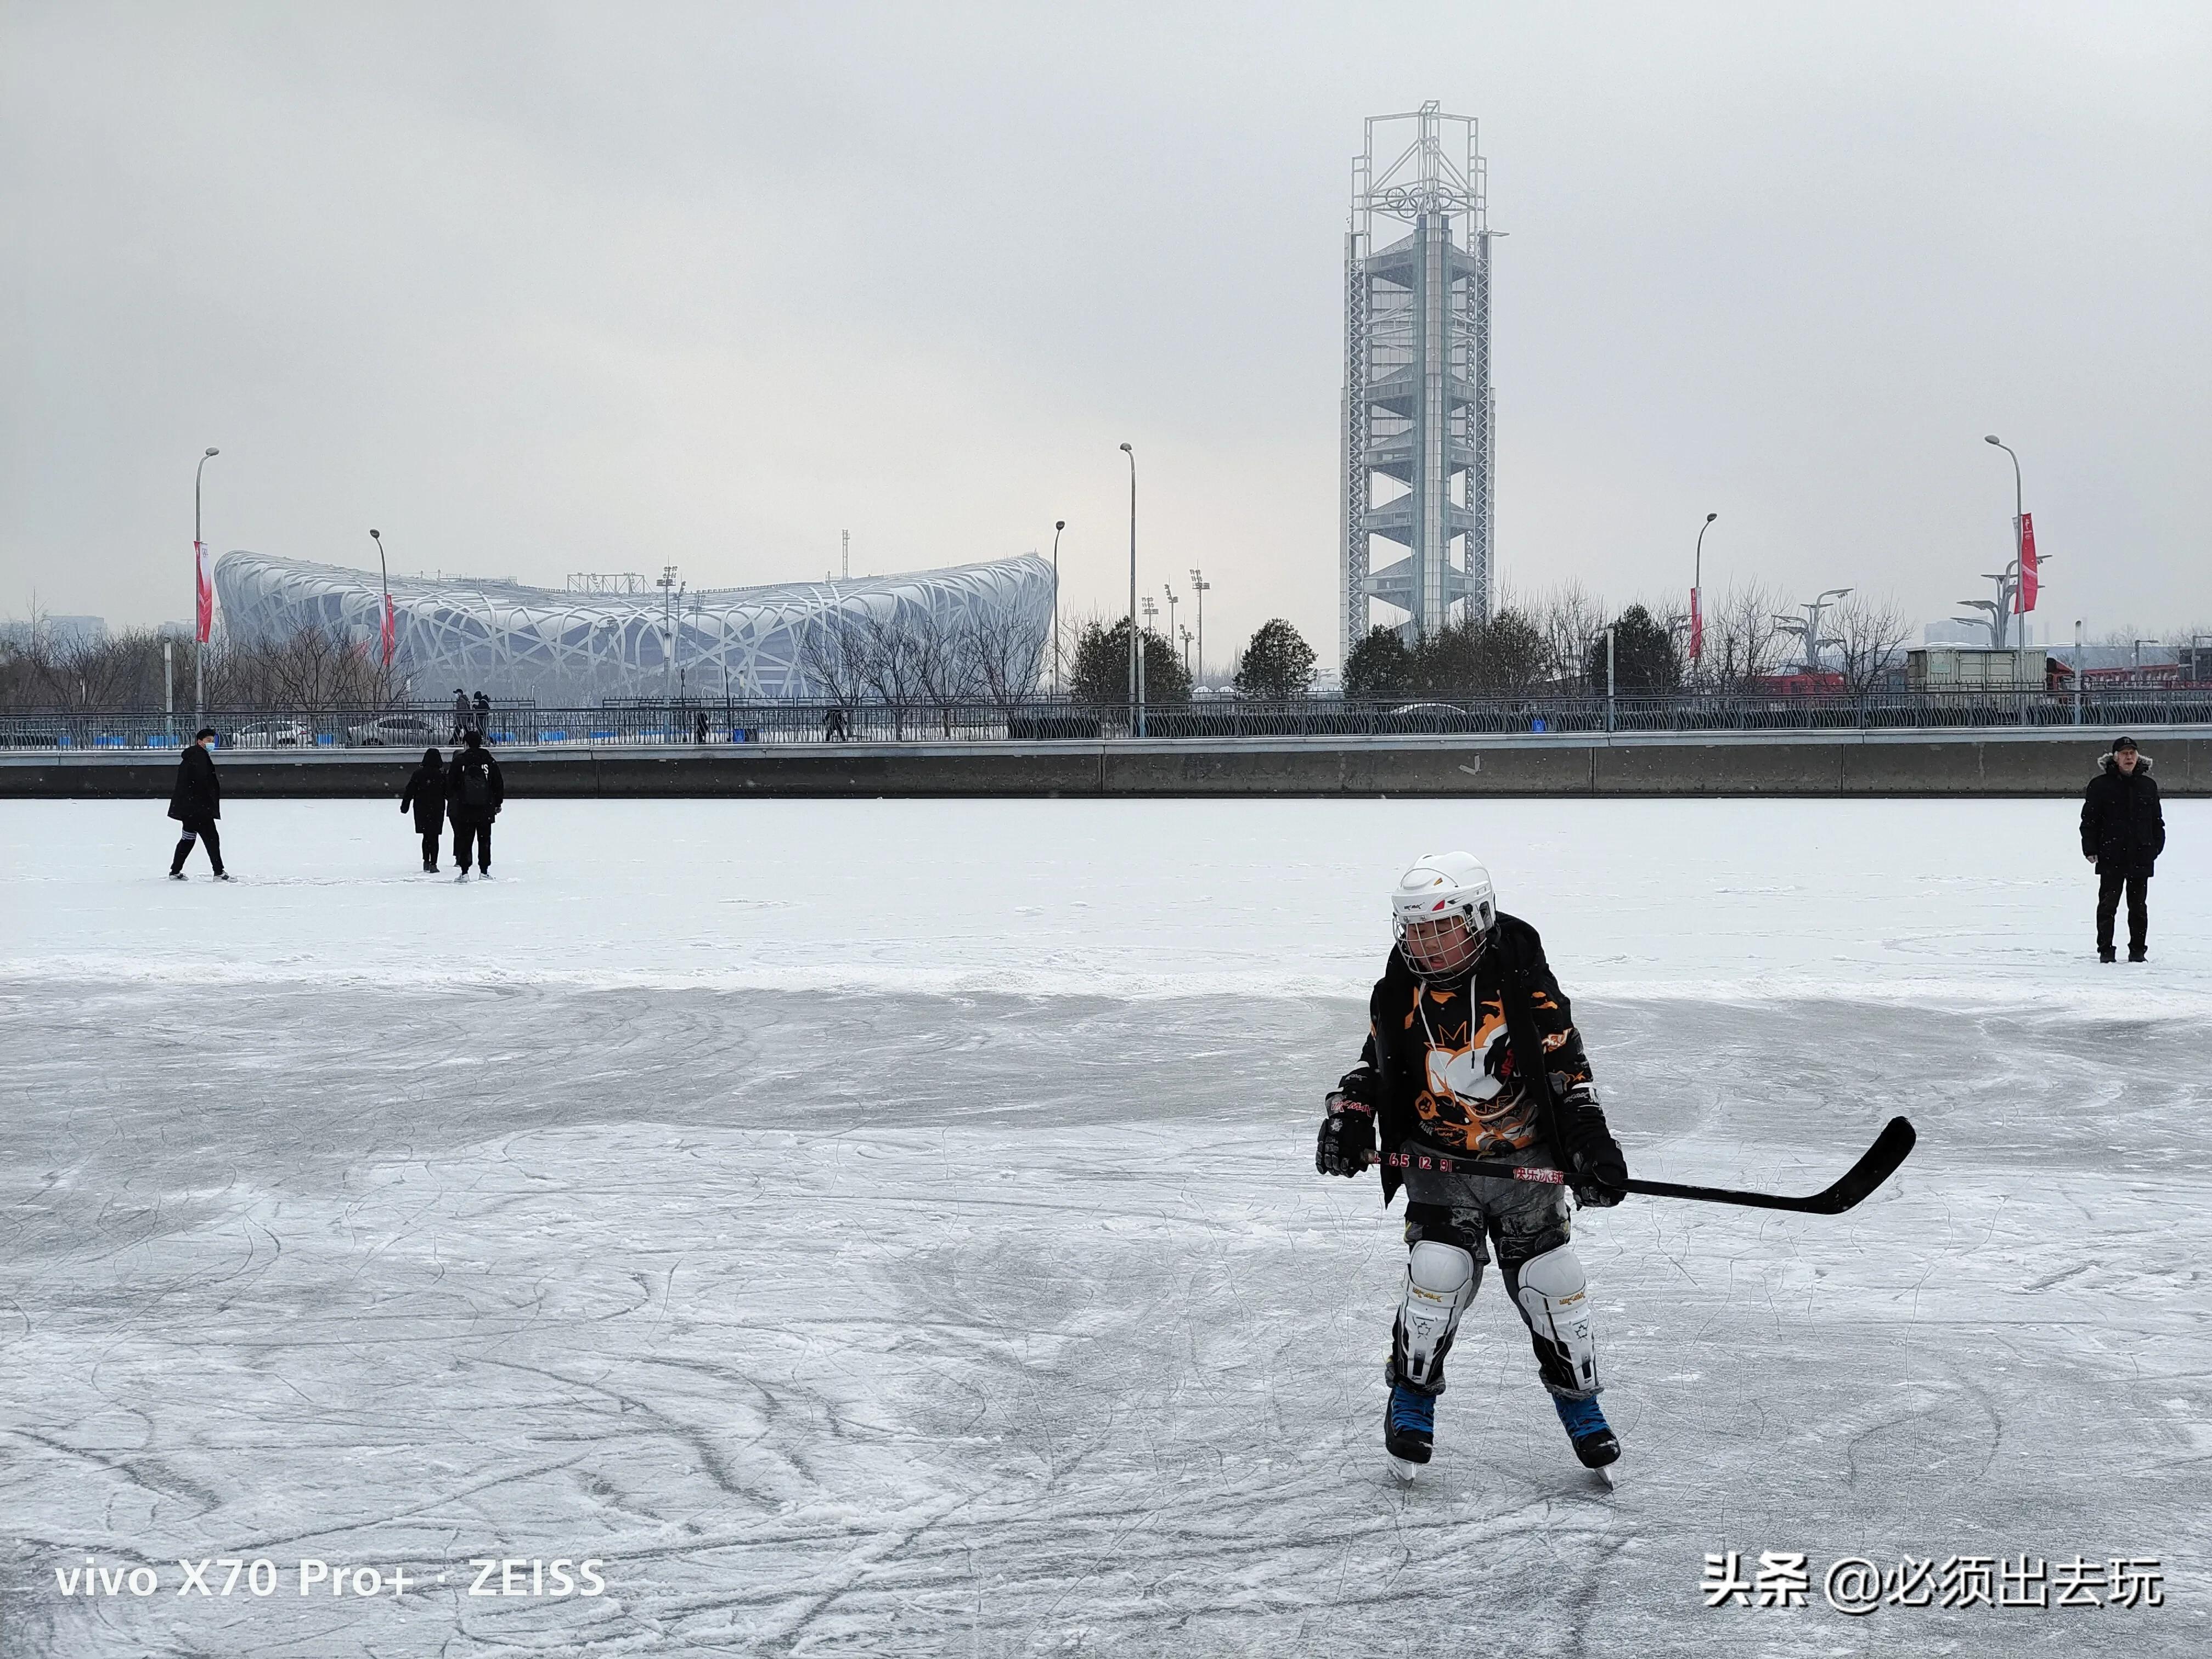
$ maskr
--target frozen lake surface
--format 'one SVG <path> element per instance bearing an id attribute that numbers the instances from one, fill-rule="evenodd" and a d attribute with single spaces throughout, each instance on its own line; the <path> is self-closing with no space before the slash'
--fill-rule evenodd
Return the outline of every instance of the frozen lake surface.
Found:
<path id="1" fill-rule="evenodd" d="M 158 803 L 0 805 L 0 1655 L 918 1654 L 2198 1654 L 2212 1647 L 2203 1477 L 2212 1444 L 2212 805 L 2170 801 L 2148 965 L 2099 967 L 2068 802 L 518 802 L 499 824 L 493 883 L 426 878 L 392 802 L 238 802 L 223 821 L 235 886 L 169 884 Z M 1429 1472 L 1401 1488 L 1380 1455 L 1380 1374 L 1404 1253 L 1375 1188 L 1312 1174 L 1318 1098 L 1354 1054 L 1388 935 L 1382 893 L 1414 854 L 1458 844 L 1488 857 L 1505 906 L 1542 928 L 1638 1174 L 1802 1191 L 1825 1184 L 1900 1111 L 1923 1134 L 1900 1177 L 1844 1218 L 1796 1217 L 1640 1199 L 1581 1220 L 1624 1482 L 1608 1495 L 1574 1464 L 1493 1274 L 1462 1331 Z M 2157 1559 L 2163 1607 L 1826 1606 L 1832 1561 Z M 1705 1608 L 1707 1554 L 1803 1552 L 1808 1607 Z M 604 1595 L 471 1596 L 477 1558 L 590 1559 Z M 276 1595 L 178 1595 L 179 1558 L 267 1558 L 284 1570 Z M 155 1595 L 63 1595 L 55 1577 L 85 1562 L 159 1570 Z M 378 1596 L 298 1593 L 302 1557 L 383 1571 Z"/>

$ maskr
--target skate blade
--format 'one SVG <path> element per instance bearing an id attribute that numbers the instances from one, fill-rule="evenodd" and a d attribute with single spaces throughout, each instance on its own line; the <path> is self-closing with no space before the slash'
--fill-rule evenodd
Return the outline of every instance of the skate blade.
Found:
<path id="1" fill-rule="evenodd" d="M 1409 1484 L 1413 1483 L 1422 1468 L 1422 1465 L 1394 1456 L 1389 1456 L 1389 1460 L 1392 1471 L 1401 1483 Z"/>
<path id="2" fill-rule="evenodd" d="M 1618 1474 L 1620 1466 L 1620 1462 L 1617 1458 L 1613 1463 L 1587 1471 L 1605 1491 L 1611 1492 L 1618 1489 Z"/>

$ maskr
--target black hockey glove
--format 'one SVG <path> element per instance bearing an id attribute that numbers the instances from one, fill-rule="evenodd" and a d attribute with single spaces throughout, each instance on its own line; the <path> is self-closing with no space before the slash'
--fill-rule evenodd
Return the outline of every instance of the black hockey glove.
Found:
<path id="1" fill-rule="evenodd" d="M 1327 1113 L 1317 1136 L 1316 1164 L 1318 1173 L 1353 1178 L 1366 1172 L 1377 1144 L 1374 1108 L 1339 1091 L 1330 1092 L 1325 1102 Z"/>
<path id="2" fill-rule="evenodd" d="M 1571 1183 L 1579 1203 L 1587 1207 L 1608 1207 L 1620 1202 L 1628 1173 L 1623 1153 L 1608 1129 L 1595 1085 L 1584 1082 L 1570 1087 L 1559 1105 L 1559 1114 L 1570 1146 Z"/>

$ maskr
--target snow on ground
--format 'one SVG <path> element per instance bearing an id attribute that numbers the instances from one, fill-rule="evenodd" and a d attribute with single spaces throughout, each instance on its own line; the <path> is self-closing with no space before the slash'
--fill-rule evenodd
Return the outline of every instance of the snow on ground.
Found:
<path id="1" fill-rule="evenodd" d="M 223 824 L 237 885 L 167 884 L 158 805 L 10 802 L 0 811 L 0 1656 L 576 1654 L 2196 1654 L 2211 1646 L 2200 1470 L 2212 1449 L 2207 1176 L 2212 1174 L 2212 805 L 2172 802 L 2148 965 L 2099 968 L 2087 951 L 2093 888 L 2065 802 L 516 802 L 498 827 L 495 882 L 462 886 L 409 873 L 415 843 L 389 802 L 237 802 Z M 1415 852 L 1455 844 L 1488 855 L 1507 905 L 1542 927 L 1639 1173 L 1810 1190 L 1901 1110 L 1923 1137 L 1899 1179 L 1849 1216 L 1823 1219 L 1639 1200 L 1581 1221 L 1627 1478 L 1608 1496 L 1573 1464 L 1493 1277 L 1455 1349 L 1431 1470 L 1401 1489 L 1379 1456 L 1380 1369 L 1403 1252 L 1373 1188 L 1311 1173 L 1316 1101 L 1356 1048 L 1392 875 Z M 2158 1557 L 2164 1607 L 1826 1607 L 1830 1562 Z M 1705 1608 L 1705 1556 L 1804 1552 L 1810 1607 Z M 597 1559 L 605 1595 L 470 1596 L 474 1558 Z M 178 1558 L 268 1558 L 285 1569 L 278 1594 L 178 1596 Z M 56 1570 L 158 1568 L 155 1595 L 63 1596 Z M 383 1570 L 378 1597 L 297 1593 L 301 1557 Z"/>

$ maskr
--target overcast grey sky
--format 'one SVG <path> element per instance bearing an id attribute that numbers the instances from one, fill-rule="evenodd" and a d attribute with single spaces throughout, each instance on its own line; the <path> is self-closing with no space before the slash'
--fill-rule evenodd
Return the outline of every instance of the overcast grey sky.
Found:
<path id="1" fill-rule="evenodd" d="M 1518 591 L 1577 578 L 1619 601 L 1686 589 L 1695 527 L 1713 509 L 1707 586 L 1759 573 L 1798 594 L 1850 583 L 1936 618 L 2009 553 L 2012 475 L 1985 431 L 2019 448 L 2046 559 L 2045 622 L 2212 627 L 2207 279 L 2212 276 L 2212 6 L 1537 5 L 111 5 L 0 0 L 0 612 L 92 611 L 134 623 L 189 615 L 191 469 L 207 445 L 210 543 L 372 566 L 367 526 L 381 528 L 398 566 L 543 580 L 677 562 L 695 586 L 821 576 L 851 529 L 856 572 L 915 568 L 1048 548 L 1057 517 L 1071 609 L 1126 603 L 1126 438 L 1142 465 L 1141 575 L 1148 590 L 1206 567 L 1209 646 L 1285 614 L 1334 658 L 1343 216 L 1362 118 L 1431 100 L 1481 118 L 1499 246 L 1495 296 L 1500 567 Z"/>

